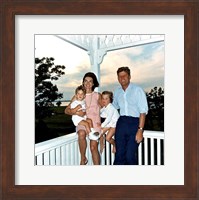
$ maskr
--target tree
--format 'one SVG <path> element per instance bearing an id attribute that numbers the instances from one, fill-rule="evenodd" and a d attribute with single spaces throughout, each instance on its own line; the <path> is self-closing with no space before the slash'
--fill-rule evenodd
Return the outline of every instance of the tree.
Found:
<path id="1" fill-rule="evenodd" d="M 61 101 L 57 101 L 56 104 L 59 108 L 61 104 Z"/>
<path id="2" fill-rule="evenodd" d="M 59 79 L 59 77 L 60 77 L 65 74 L 63 71 L 66 67 L 63 65 L 55 65 L 54 62 L 54 58 L 50 57 L 50 58 L 45 57 L 41 58 L 43 59 L 35 58 L 35 117 L 40 120 L 48 116 L 51 116 L 52 112 L 53 111 L 49 108 L 52 107 L 52 102 L 63 97 L 63 94 L 58 92 L 58 89 L 56 85 L 53 85 L 51 81 L 55 81 Z"/>
<path id="3" fill-rule="evenodd" d="M 148 113 L 146 117 L 145 129 L 149 130 L 164 131 L 164 91 L 161 87 L 159 88 L 155 87 L 148 93 L 146 93 L 148 104 L 149 109 Z"/>

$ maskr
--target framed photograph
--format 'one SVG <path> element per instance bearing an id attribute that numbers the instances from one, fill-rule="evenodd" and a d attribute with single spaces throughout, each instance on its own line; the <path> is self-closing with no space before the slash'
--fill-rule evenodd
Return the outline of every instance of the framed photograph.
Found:
<path id="1" fill-rule="evenodd" d="M 173 17 L 161 16 L 157 19 L 156 16 L 120 16 L 122 15 L 101 17 L 100 15 L 91 17 L 87 16 L 55 16 L 48 18 L 44 16 L 32 16 L 26 17 L 18 15 L 15 19 L 16 24 L 15 29 L 17 41 L 15 48 L 19 49 L 16 53 L 15 66 L 17 73 L 15 77 L 15 83 L 16 93 L 15 98 L 16 106 L 16 115 L 15 136 L 17 139 L 15 143 L 15 152 L 16 156 L 15 169 L 18 173 L 15 176 L 15 185 L 61 185 L 69 185 L 73 184 L 84 185 L 146 185 L 184 184 L 184 132 L 183 128 L 184 118 L 184 106 L 183 101 L 184 97 L 183 93 L 184 89 L 183 71 L 184 67 L 184 16 Z M 43 43 L 48 34 L 48 50 L 59 49 L 61 57 L 68 61 L 68 57 L 78 61 L 78 53 L 71 57 L 72 47 L 69 53 L 66 49 L 61 51 L 61 45 L 67 46 L 65 39 L 69 37 L 68 33 L 74 32 L 82 37 L 84 30 L 79 29 L 84 23 L 84 29 L 93 36 L 102 36 L 103 28 L 106 28 L 106 34 L 114 34 L 114 37 L 119 38 L 122 29 L 122 33 L 135 34 L 130 36 L 143 39 L 142 42 L 149 43 L 149 41 L 162 41 L 166 35 L 166 51 L 161 46 L 158 51 L 161 58 L 162 67 L 159 65 L 158 69 L 162 70 L 161 75 L 166 77 L 165 81 L 166 97 L 172 96 L 173 91 L 178 91 L 178 96 L 169 103 L 166 102 L 165 107 L 166 112 L 165 119 L 166 140 L 161 139 L 165 141 L 165 159 L 166 163 L 161 167 L 147 168 L 143 171 L 139 166 L 133 168 L 126 166 L 124 172 L 123 167 L 110 165 L 104 168 L 104 163 L 115 161 L 113 157 L 106 154 L 106 161 L 101 154 L 101 164 L 97 166 L 85 168 L 79 165 L 80 161 L 77 159 L 78 149 L 77 134 L 71 134 L 42 142 L 36 144 L 34 149 L 34 130 L 38 129 L 34 124 L 36 113 L 32 108 L 27 114 L 25 107 L 34 107 L 34 98 L 33 94 L 34 88 L 34 71 L 29 69 L 35 69 L 32 55 L 38 56 L 39 46 L 46 47 Z M 136 76 L 136 71 L 134 64 L 126 62 L 121 50 L 117 56 L 122 61 L 117 61 L 117 65 L 133 67 L 132 82 L 139 76 L 146 74 L 145 69 L 149 70 L 143 79 L 146 81 L 153 73 L 153 80 L 158 73 L 145 65 L 143 61 L 147 60 L 147 66 L 151 65 L 147 58 L 152 56 L 143 53 L 144 45 L 140 45 L 141 49 L 137 49 L 137 54 L 142 54 L 141 74 Z M 172 124 L 173 107 L 169 106 L 171 103 L 175 105 L 175 109 L 178 110 L 178 123 Z M 108 64 L 104 67 L 108 70 L 113 74 L 117 71 L 116 65 Z M 175 140 L 178 140 L 178 147 L 173 154 L 169 149 L 168 145 L 175 146 Z M 87 152 L 88 166 L 91 166 L 92 161 L 88 144 Z M 77 73 L 79 84 L 81 83 L 82 75 L 88 71 L 94 71 L 88 68 L 84 73 Z M 154 60 L 153 67 L 159 62 L 159 56 L 155 55 L 152 60 Z M 116 60 L 114 54 L 109 53 L 103 58 L 111 57 L 111 61 Z M 147 21 L 151 26 L 146 30 L 143 25 Z M 66 74 L 63 84 L 67 86 L 68 77 Z M 74 166 L 73 164 L 79 168 L 75 172 L 76 176 L 74 176 L 74 168 L 69 166 Z M 75 81 L 75 74 L 68 76 L 73 79 L 69 82 Z M 177 156 L 179 161 L 173 166 L 173 162 Z M 176 83 L 175 73 L 179 75 L 178 82 Z M 117 76 L 116 79 L 111 78 L 111 83 L 117 82 Z M 135 59 L 135 52 L 128 53 Z M 100 66 L 100 75 L 103 69 L 103 62 Z M 65 34 L 51 36 L 57 32 Z M 175 34 L 170 27 L 176 27 Z M 150 174 L 157 174 L 152 180 Z M 41 42 L 41 39 L 38 45 L 38 37 L 43 37 Z M 112 177 L 104 182 L 106 176 Z M 164 133 L 158 133 L 158 137 L 165 134 Z M 155 47 L 148 50 L 152 53 Z M 57 43 L 51 44 L 55 38 Z M 27 63 L 30 63 L 31 67 L 27 67 Z M 136 68 L 139 68 L 137 59 Z M 104 85 L 101 79 L 100 86 Z M 73 143 L 67 140 L 68 136 Z M 29 29 L 25 28 L 31 23 Z M 176 54 L 176 58 L 172 59 L 174 54 Z M 95 67 L 97 73 L 99 66 Z M 117 23 L 115 27 L 110 25 Z M 72 64 L 66 64 L 67 68 Z M 32 162 L 35 155 L 35 163 Z M 173 167 L 173 173 L 169 168 Z M 92 174 L 96 175 L 94 180 Z M 58 166 L 61 166 L 58 173 Z M 34 37 L 35 45 L 32 41 Z M 55 55 L 55 53 L 50 53 L 50 55 Z M 74 65 L 70 72 L 74 70 Z M 148 157 L 144 155 L 144 160 Z M 143 165 L 148 165 L 146 161 Z M 144 134 L 148 133 L 145 129 Z M 51 26 L 45 26 L 50 23 Z M 143 35 L 134 35 L 136 34 L 145 34 Z M 134 52 L 136 48 L 137 47 L 133 47 Z M 169 28 L 166 24 L 170 24 Z M 131 30 L 128 26 L 132 26 Z M 44 131 L 46 135 L 48 131 Z M 175 135 L 171 134 L 175 131 Z M 69 143 L 68 147 L 65 143 Z M 52 144 L 51 148 L 48 144 Z M 160 161 L 157 165 L 161 165 Z M 94 173 L 97 169 L 98 173 Z M 163 174 L 167 174 L 166 178 Z M 156 35 L 160 33 L 163 35 Z M 43 56 L 44 52 L 40 55 Z"/>
<path id="2" fill-rule="evenodd" d="M 35 165 L 39 165 L 52 166 L 56 165 L 61 166 L 75 166 L 80 165 L 81 160 L 80 149 L 78 145 L 78 136 L 75 132 L 75 119 L 83 119 L 76 116 L 66 115 L 64 111 L 72 98 L 75 94 L 76 88 L 82 84 L 82 76 L 88 72 L 95 72 L 99 85 L 94 91 L 103 94 L 104 90 L 114 92 L 119 85 L 116 72 L 119 66 L 129 66 L 132 76 L 132 82 L 142 87 L 147 97 L 149 109 L 145 122 L 144 141 L 139 145 L 138 160 L 138 165 L 164 165 L 164 98 L 165 50 L 164 35 L 154 34 L 140 34 L 98 34 L 75 34 L 71 35 L 67 34 L 35 34 L 34 38 L 35 44 L 35 93 Z M 113 164 L 115 157 L 113 146 L 104 138 L 102 147 L 99 144 L 99 149 L 103 148 L 100 152 L 100 164 L 109 166 Z M 93 164 L 92 159 L 92 155 L 90 149 L 89 140 L 87 140 L 88 144 L 86 153 L 87 165 Z M 183 44 L 183 25 L 184 19 L 181 15 L 180 23 L 182 34 L 176 34 Z M 106 25 L 114 23 L 114 19 L 107 19 L 103 23 L 107 33 L 110 33 Z M 48 79 L 43 70 L 44 66 L 48 67 L 52 79 Z M 59 68 L 63 73 L 58 70 L 56 74 L 51 68 Z M 143 153 L 149 143 L 150 149 L 148 152 Z M 20 16 L 16 19 L 18 26 L 20 22 Z M 130 18 L 135 22 L 142 19 Z M 182 49 L 179 57 L 184 58 Z M 59 32 L 67 33 L 67 30 L 59 30 Z M 156 32 L 155 28 L 150 28 L 150 31 Z M 183 88 L 183 83 L 178 82 L 179 85 Z M 52 88 L 54 84 L 58 91 Z M 89 105 L 87 102 L 88 111 L 90 113 Z M 84 28 L 88 30 L 89 28 L 84 25 Z M 101 18 L 95 17 L 95 21 Z M 152 17 L 150 21 L 156 21 Z M 141 31 L 136 28 L 137 33 Z M 48 61 L 53 64 L 49 66 Z M 40 24 L 44 20 L 40 19 Z M 105 124 L 109 124 L 106 119 Z M 97 54 L 101 56 L 93 56 Z M 30 103 L 31 99 L 27 101 Z M 53 23 L 50 24 L 54 27 Z M 150 142 L 144 142 L 145 140 Z"/>
<path id="3" fill-rule="evenodd" d="M 1 27 L 0 42 L 2 44 L 1 59 L 1 102 L 0 106 L 1 114 L 1 126 L 0 155 L 1 167 L 0 174 L 2 178 L 0 183 L 1 187 L 1 199 L 109 199 L 172 199 L 191 199 L 195 200 L 199 198 L 198 186 L 198 152 L 198 136 L 199 132 L 198 121 L 199 95 L 198 81 L 199 77 L 198 70 L 199 51 L 198 47 L 199 35 L 198 25 L 199 15 L 199 1 L 171 1 L 156 0 L 148 2 L 144 1 L 106 1 L 100 2 L 79 0 L 74 2 L 41 1 L 33 2 L 28 0 L 21 2 L 14 0 L 12 1 L 2 1 L 0 9 L 1 16 L 0 23 Z M 62 17 L 67 19 L 67 34 L 74 34 L 81 27 L 82 33 L 91 33 L 95 34 L 110 33 L 93 25 L 97 32 L 87 30 L 87 26 L 82 27 L 78 22 L 80 18 L 96 19 L 104 25 L 110 16 L 116 16 L 118 23 L 112 23 L 112 29 L 117 26 L 122 27 L 120 32 L 118 28 L 115 34 L 127 34 L 128 30 L 123 29 L 124 20 L 128 21 L 128 17 L 136 17 L 140 19 L 145 17 L 158 19 L 165 27 L 170 26 L 173 32 L 172 48 L 178 47 L 179 52 L 174 52 L 171 59 L 165 59 L 166 66 L 165 83 L 175 90 L 171 92 L 174 96 L 172 101 L 166 101 L 167 105 L 165 123 L 172 117 L 171 127 L 165 130 L 169 135 L 166 140 L 169 150 L 165 153 L 168 155 L 180 150 L 179 155 L 174 158 L 172 165 L 168 162 L 170 158 L 166 157 L 165 166 L 150 166 L 108 168 L 91 166 L 83 167 L 68 167 L 34 166 L 34 135 L 30 134 L 35 126 L 27 126 L 29 120 L 34 125 L 34 107 L 30 106 L 34 98 L 34 42 L 30 37 L 23 38 L 24 31 L 31 31 L 35 34 L 39 34 L 43 31 L 34 30 L 35 27 L 51 26 L 53 35 L 62 25 Z M 159 171 L 176 180 L 170 181 L 156 181 Z M 184 63 L 168 66 L 169 60 L 184 60 Z M 169 43 L 169 38 L 165 36 L 165 56 Z M 149 28 L 145 22 L 142 26 L 146 34 Z M 162 21 L 161 16 L 167 16 L 170 21 Z M 24 60 L 28 67 L 21 66 L 20 60 Z M 23 112 L 18 114 L 22 103 L 25 108 Z M 21 49 L 21 41 L 26 41 L 30 40 Z M 173 23 L 172 17 L 176 17 L 177 24 Z M 179 26 L 182 34 L 177 35 Z M 31 182 L 22 178 L 32 178 Z M 168 117 L 168 110 L 173 112 Z M 170 68 L 178 70 L 170 72 Z M 148 177 L 142 182 L 143 176 Z M 179 172 L 181 176 L 177 182 Z M 51 33 L 49 27 L 47 33 Z M 28 177 L 34 173 L 34 177 Z M 181 104 L 177 105 L 178 99 Z M 29 118 L 30 112 L 33 117 Z M 18 86 L 23 87 L 22 91 Z M 60 34 L 59 30 L 56 34 Z M 26 113 L 29 119 L 27 120 Z M 178 131 L 179 124 L 181 125 Z"/>

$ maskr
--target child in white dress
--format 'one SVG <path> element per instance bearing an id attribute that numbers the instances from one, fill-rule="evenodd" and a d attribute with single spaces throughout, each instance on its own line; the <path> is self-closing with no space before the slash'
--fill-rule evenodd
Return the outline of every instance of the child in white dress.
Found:
<path id="1" fill-rule="evenodd" d="M 86 114 L 82 117 L 76 114 L 74 115 L 72 115 L 72 120 L 75 126 L 80 125 L 84 126 L 86 130 L 86 133 L 89 134 L 89 138 L 93 140 L 96 140 L 100 137 L 95 134 L 95 130 L 93 128 L 93 123 L 91 119 L 87 118 Z M 86 92 L 85 88 L 81 85 L 77 87 L 75 91 L 75 98 L 76 98 L 71 104 L 71 109 L 75 109 L 76 111 L 77 112 L 81 110 L 86 113 L 86 105 L 85 100 Z M 98 134 L 99 136 L 99 133 Z"/>
<path id="2" fill-rule="evenodd" d="M 119 117 L 119 114 L 117 110 L 112 104 L 113 98 L 113 93 L 110 91 L 104 91 L 102 94 L 102 104 L 103 106 L 100 111 L 100 115 L 102 120 L 101 128 L 102 128 L 100 140 L 100 152 L 102 153 L 104 146 L 103 142 L 104 140 L 103 138 L 105 134 L 106 136 L 106 141 L 113 145 L 113 149 L 112 152 L 115 153 L 116 151 L 115 144 L 115 140 L 111 137 L 113 137 L 115 133 L 115 129 L 117 121 Z"/>

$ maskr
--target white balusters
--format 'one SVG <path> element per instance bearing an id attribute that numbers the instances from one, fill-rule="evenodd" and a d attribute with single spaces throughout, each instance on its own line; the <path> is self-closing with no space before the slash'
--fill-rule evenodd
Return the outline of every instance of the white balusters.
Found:
<path id="1" fill-rule="evenodd" d="M 39 143 L 35 145 L 35 164 L 38 165 L 80 165 L 80 155 L 78 141 L 78 137 L 76 133 L 73 133 L 68 135 L 60 137 L 54 139 Z M 139 145 L 138 158 L 139 165 L 160 165 L 164 164 L 161 161 L 164 151 L 163 145 L 164 137 L 164 133 L 162 132 L 148 131 L 144 131 L 144 141 Z M 112 151 L 112 145 L 105 141 L 106 146 L 103 151 L 101 155 L 101 165 L 113 165 L 115 155 Z M 86 156 L 88 160 L 88 165 L 93 165 L 91 153 L 90 148 L 90 142 L 87 137 L 87 145 Z M 100 146 L 99 149 L 100 151 Z"/>
<path id="2" fill-rule="evenodd" d="M 164 133 L 162 132 L 144 131 L 144 142 L 141 143 L 139 147 L 138 156 L 139 165 L 162 165 L 161 160 L 164 152 L 163 151 L 163 147 L 161 143 L 161 141 L 164 141 Z M 143 154 L 143 150 L 144 148 L 144 152 Z M 144 158 L 144 162 L 143 164 L 143 160 Z"/>

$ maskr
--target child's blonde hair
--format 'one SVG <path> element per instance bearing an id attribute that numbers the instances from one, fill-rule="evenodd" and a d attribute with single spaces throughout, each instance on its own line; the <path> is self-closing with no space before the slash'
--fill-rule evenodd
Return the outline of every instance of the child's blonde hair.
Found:
<path id="1" fill-rule="evenodd" d="M 86 94 L 86 90 L 84 86 L 82 85 L 81 85 L 77 87 L 75 91 L 75 93 L 76 95 L 78 91 L 82 90 L 84 94 Z"/>

